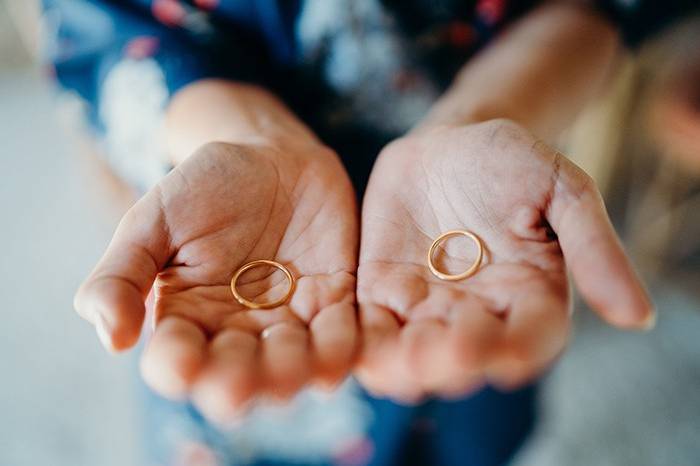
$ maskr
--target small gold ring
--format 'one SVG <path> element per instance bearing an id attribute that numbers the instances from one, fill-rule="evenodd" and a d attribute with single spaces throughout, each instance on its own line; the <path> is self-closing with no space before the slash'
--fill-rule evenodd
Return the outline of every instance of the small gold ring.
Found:
<path id="1" fill-rule="evenodd" d="M 438 278 L 443 280 L 452 281 L 462 280 L 471 276 L 479 269 L 483 258 L 483 246 L 479 237 L 473 233 L 467 230 L 451 230 L 442 234 L 435 239 L 430 248 L 428 254 L 428 264 L 431 272 Z M 452 275 L 444 273 L 438 270 L 433 261 L 435 252 L 442 241 L 448 238 L 460 235 L 465 236 L 469 238 L 477 245 L 478 253 L 476 258 L 471 266 L 465 271 L 459 274 Z"/>
<path id="2" fill-rule="evenodd" d="M 235 272 L 231 280 L 231 290 L 236 300 L 241 304 L 251 309 L 268 309 L 276 307 L 283 304 L 289 299 L 293 292 L 295 284 L 295 278 L 286 266 L 271 260 L 255 260 L 244 265 Z M 250 269 L 265 265 L 275 267 L 284 273 L 289 284 L 287 291 L 283 297 L 277 300 L 269 302 L 258 303 L 245 298 L 238 292 L 237 285 L 238 278 L 245 272 Z"/>

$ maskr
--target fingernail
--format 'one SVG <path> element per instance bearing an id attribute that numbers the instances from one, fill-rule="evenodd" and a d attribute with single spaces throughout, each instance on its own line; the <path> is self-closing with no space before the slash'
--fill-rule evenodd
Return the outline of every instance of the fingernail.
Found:
<path id="1" fill-rule="evenodd" d="M 657 314 L 655 311 L 651 311 L 643 323 L 642 328 L 645 331 L 650 331 L 655 328 L 657 321 Z"/>
<path id="2" fill-rule="evenodd" d="M 97 313 L 95 319 L 95 326 L 98 337 L 103 345 L 109 352 L 114 353 L 115 351 L 111 339 L 111 333 L 106 322 L 104 318 L 101 314 Z"/>

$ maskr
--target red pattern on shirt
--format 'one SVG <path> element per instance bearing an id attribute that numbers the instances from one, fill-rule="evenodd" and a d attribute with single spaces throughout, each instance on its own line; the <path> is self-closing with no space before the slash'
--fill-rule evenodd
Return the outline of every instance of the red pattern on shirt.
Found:
<path id="1" fill-rule="evenodd" d="M 478 0 L 476 8 L 477 14 L 485 23 L 492 25 L 496 24 L 504 18 L 506 10 L 506 0 Z"/>
<path id="2" fill-rule="evenodd" d="M 166 25 L 171 26 L 175 26 L 180 25 L 186 16 L 186 12 L 183 6 L 176 0 L 154 0 L 151 6 L 152 13 L 157 20 Z"/>
<path id="3" fill-rule="evenodd" d="M 159 40 L 157 37 L 149 36 L 141 36 L 133 39 L 127 43 L 124 49 L 124 55 L 133 59 L 141 59 L 153 56 L 157 51 L 159 47 Z"/>
<path id="4" fill-rule="evenodd" d="M 195 5 L 202 9 L 209 10 L 214 10 L 219 4 L 219 0 L 194 0 Z"/>

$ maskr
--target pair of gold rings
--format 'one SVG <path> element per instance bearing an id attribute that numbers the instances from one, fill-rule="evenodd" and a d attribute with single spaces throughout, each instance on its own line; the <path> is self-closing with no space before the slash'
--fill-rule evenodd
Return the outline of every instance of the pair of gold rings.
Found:
<path id="1" fill-rule="evenodd" d="M 284 304 L 291 296 L 294 290 L 295 284 L 295 278 L 289 269 L 280 263 L 270 260 L 255 260 L 244 265 L 237 270 L 232 277 L 230 286 L 234 297 L 241 304 L 251 309 L 270 309 Z M 430 247 L 428 253 L 428 265 L 430 270 L 437 278 L 448 281 L 455 281 L 465 279 L 475 274 L 481 265 L 483 257 L 483 246 L 480 238 L 470 231 L 466 230 L 452 230 L 444 233 L 437 237 Z M 260 266 L 271 266 L 283 272 L 286 278 L 288 285 L 285 294 L 280 298 L 276 300 L 267 302 L 255 302 L 243 296 L 239 291 L 237 286 L 240 276 L 245 272 L 251 269 Z M 465 236 L 471 239 L 477 245 L 477 255 L 471 266 L 466 270 L 458 274 L 449 274 L 439 271 L 434 262 L 435 253 L 440 244 L 447 239 L 456 236 Z"/>

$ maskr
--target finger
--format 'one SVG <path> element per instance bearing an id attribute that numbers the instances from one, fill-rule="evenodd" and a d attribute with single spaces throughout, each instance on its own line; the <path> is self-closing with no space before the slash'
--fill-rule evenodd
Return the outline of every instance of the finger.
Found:
<path id="1" fill-rule="evenodd" d="M 489 382 L 504 389 L 513 389 L 530 382 L 542 373 L 556 358 L 563 350 L 567 342 L 570 329 L 570 319 L 565 299 L 545 290 L 541 290 L 518 299 L 513 305 L 507 320 L 505 334 L 499 343 L 495 358 L 491 362 L 487 370 Z"/>
<path id="2" fill-rule="evenodd" d="M 310 327 L 312 347 L 312 356 L 319 383 L 325 387 L 334 387 L 344 379 L 350 368 L 357 350 L 357 325 L 355 307 L 352 303 L 338 303 L 321 310 L 310 323 Z"/>
<path id="3" fill-rule="evenodd" d="M 157 274 L 170 256 L 168 237 L 160 209 L 153 199 L 153 195 L 149 194 L 140 201 L 125 215 L 117 229 L 111 242 L 99 263 L 77 292 L 74 302 L 77 313 L 95 325 L 99 336 L 104 346 L 111 351 L 119 351 L 133 346 L 138 339 L 143 321 L 145 309 L 144 302 Z"/>
<path id="4" fill-rule="evenodd" d="M 438 393 L 443 396 L 453 397 L 462 396 L 474 391 L 483 385 L 484 381 L 485 368 L 493 357 L 498 344 L 502 337 L 505 330 L 505 325 L 501 317 L 488 309 L 485 305 L 475 298 L 468 298 L 450 313 L 449 328 L 447 343 L 449 349 L 446 366 L 450 369 L 445 379 L 440 381 Z"/>
<path id="5" fill-rule="evenodd" d="M 448 350 L 447 343 L 447 337 L 448 331 L 445 323 L 438 319 L 432 318 L 407 323 L 402 330 L 400 340 L 400 355 L 402 362 L 407 368 L 411 383 L 418 385 L 425 391 L 429 392 L 439 388 L 441 383 L 448 377 L 450 370 L 447 359 Z"/>
<path id="6" fill-rule="evenodd" d="M 273 309 L 248 309 L 243 312 L 234 312 L 223 320 L 221 326 L 227 328 L 235 328 L 247 331 L 252 334 L 261 334 L 265 329 L 280 323 L 296 319 L 296 318 L 286 306 Z"/>
<path id="7" fill-rule="evenodd" d="M 414 384 L 411 384 L 405 366 L 400 358 L 399 343 L 400 325 L 392 311 L 381 306 L 371 304 L 360 306 L 360 326 L 362 339 L 358 364 L 355 373 L 358 380 L 365 388 L 376 396 L 388 396 L 399 401 L 410 403 L 419 399 L 423 394 L 422 390 Z"/>
<path id="8" fill-rule="evenodd" d="M 259 381 L 257 364 L 258 348 L 258 337 L 244 330 L 229 328 L 222 331 L 209 343 L 209 352 L 207 361 L 192 390 L 194 403 L 209 420 L 222 424 L 226 424 L 242 414 L 245 407 L 252 397 Z"/>
<path id="9" fill-rule="evenodd" d="M 307 329 L 303 324 L 295 322 L 280 322 L 264 330 L 261 335 L 262 341 L 262 363 L 266 392 L 274 398 L 285 400 L 291 397 L 307 383 L 310 375 L 311 366 L 309 346 L 309 337 Z"/>
<path id="10" fill-rule="evenodd" d="M 169 316 L 162 319 L 158 324 L 141 359 L 141 370 L 143 378 L 152 389 L 166 398 L 175 399 L 181 399 L 186 395 L 202 366 L 206 355 L 206 337 L 203 331 L 195 324 L 183 318 L 175 316 Z"/>
<path id="11" fill-rule="evenodd" d="M 382 370 L 388 354 L 395 352 L 398 344 L 399 324 L 389 309 L 374 305 L 359 305 L 359 320 L 361 332 L 361 340 L 357 366 L 355 372 L 356 377 L 365 388 L 376 395 L 384 395 L 386 391 L 386 375 Z"/>
<path id="12" fill-rule="evenodd" d="M 548 219 L 557 234 L 563 252 L 578 288 L 588 303 L 610 324 L 624 328 L 648 329 L 653 326 L 655 314 L 650 299 L 632 267 L 609 220 L 602 198 L 591 178 L 562 155 L 558 155 L 559 170 L 548 215 Z"/>
<path id="13" fill-rule="evenodd" d="M 502 317 L 490 310 L 482 303 L 473 297 L 454 309 L 450 316 L 450 331 L 448 337 L 448 343 L 451 350 L 450 356 L 454 363 L 456 370 L 460 373 L 478 373 L 482 371 L 494 351 L 496 343 L 502 338 L 505 327 Z"/>

